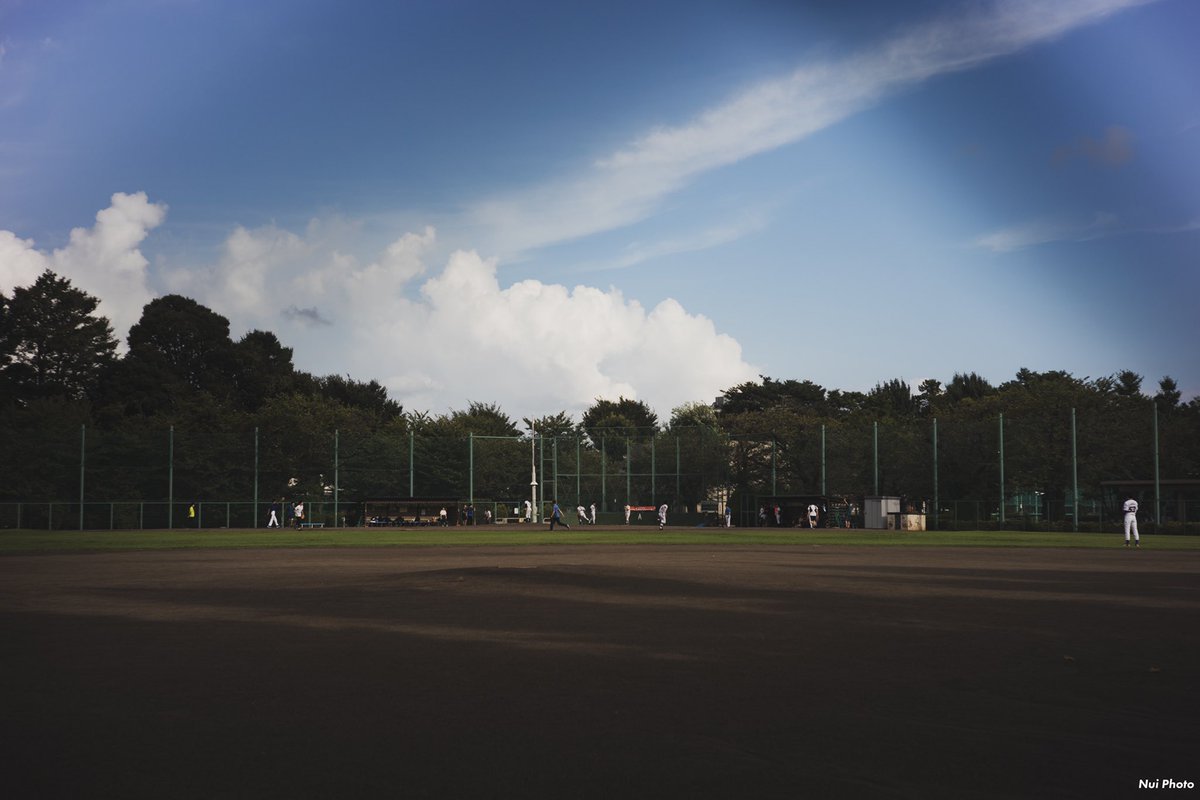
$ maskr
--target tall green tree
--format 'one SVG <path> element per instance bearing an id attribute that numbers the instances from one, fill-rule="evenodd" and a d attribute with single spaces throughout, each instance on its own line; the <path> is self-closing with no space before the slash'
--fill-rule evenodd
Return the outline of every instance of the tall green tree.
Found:
<path id="1" fill-rule="evenodd" d="M 168 295 L 153 300 L 145 306 L 140 320 L 131 328 L 128 338 L 129 352 L 125 360 L 142 363 L 164 383 L 182 384 L 181 389 L 206 391 L 216 397 L 225 398 L 233 393 L 236 368 L 234 347 L 229 335 L 228 319 L 191 299 L 177 295 Z"/>
<path id="2" fill-rule="evenodd" d="M 235 400 L 243 410 L 256 411 L 269 398 L 293 391 L 296 387 L 296 373 L 292 361 L 293 352 L 291 348 L 284 347 L 274 333 L 253 329 L 234 344 L 235 380 Z"/>
<path id="3" fill-rule="evenodd" d="M 40 397 L 85 398 L 93 392 L 104 369 L 114 361 L 117 344 L 108 320 L 96 314 L 99 301 L 94 297 L 74 287 L 69 280 L 47 270 L 38 277 L 32 286 L 15 288 L 11 299 L 0 293 L 0 380 L 6 387 L 12 399 L 27 400 Z"/>
<path id="4" fill-rule="evenodd" d="M 639 442 L 651 441 L 659 429 L 658 417 L 645 402 L 622 397 L 616 401 L 598 399 L 583 415 L 581 426 L 588 435 L 594 447 L 599 447 L 602 436 L 611 439 L 627 438 Z"/>

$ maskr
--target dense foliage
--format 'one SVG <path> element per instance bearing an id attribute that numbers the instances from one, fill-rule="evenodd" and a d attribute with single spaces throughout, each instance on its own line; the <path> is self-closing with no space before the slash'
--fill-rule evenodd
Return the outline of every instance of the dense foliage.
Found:
<path id="1" fill-rule="evenodd" d="M 517 421 L 496 405 L 477 402 L 442 415 L 404 410 L 379 383 L 336 375 L 314 376 L 294 368 L 291 352 L 269 331 L 252 331 L 232 341 L 228 319 L 190 299 L 170 294 L 147 304 L 122 356 L 95 299 L 48 270 L 31 286 L 0 296 L 0 502 L 64 500 L 79 496 L 84 456 L 88 498 L 161 501 L 167 497 L 244 501 L 256 486 L 260 497 L 323 497 L 335 486 L 344 500 L 386 496 L 484 497 L 509 502 L 526 497 L 536 468 L 544 496 L 614 510 L 628 501 L 690 507 L 715 497 L 730 498 L 743 509 L 765 494 L 884 494 L 990 502 L 1005 493 L 1034 493 L 1051 508 L 1063 508 L 1075 479 L 1088 497 L 1098 497 L 1101 481 L 1147 479 L 1153 474 L 1154 425 L 1158 425 L 1159 467 L 1164 478 L 1200 479 L 1200 398 L 1185 403 L 1174 380 L 1164 376 L 1152 398 L 1142 390 L 1142 377 L 1129 371 L 1093 379 L 1024 369 L 999 387 L 972 373 L 922 381 L 915 391 L 903 378 L 888 379 L 866 393 L 828 389 L 808 380 L 763 378 L 728 388 L 712 403 L 692 402 L 675 409 L 665 425 L 643 401 L 598 398 L 577 424 L 567 412 Z"/>

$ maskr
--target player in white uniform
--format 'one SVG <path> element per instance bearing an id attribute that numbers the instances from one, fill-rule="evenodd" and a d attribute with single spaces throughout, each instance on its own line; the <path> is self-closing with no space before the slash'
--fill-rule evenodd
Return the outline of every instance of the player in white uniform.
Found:
<path id="1" fill-rule="evenodd" d="M 810 504 L 807 508 L 809 527 L 811 529 L 815 529 L 817 525 L 819 509 L 815 504 Z"/>
<path id="2" fill-rule="evenodd" d="M 658 516 L 659 530 L 663 530 L 666 524 L 668 505 L 664 503 L 658 509 Z"/>
<path id="3" fill-rule="evenodd" d="M 1135 547 L 1140 547 L 1140 541 L 1137 524 L 1137 516 L 1138 504 L 1136 500 L 1130 498 L 1125 501 L 1123 505 L 1124 517 L 1124 527 L 1125 547 L 1129 547 L 1131 530 Z"/>
<path id="4" fill-rule="evenodd" d="M 590 514 L 591 518 L 590 520 L 590 524 L 595 525 L 596 523 L 596 511 L 597 511 L 595 503 L 590 504 Z"/>

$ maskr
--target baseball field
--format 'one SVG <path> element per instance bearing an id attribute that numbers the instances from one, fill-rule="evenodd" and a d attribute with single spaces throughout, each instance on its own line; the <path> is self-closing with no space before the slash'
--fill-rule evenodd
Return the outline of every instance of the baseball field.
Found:
<path id="1" fill-rule="evenodd" d="M 476 540 L 477 532 L 272 532 L 28 532 L 0 533 L 0 664 L 5 797 L 318 797 L 1124 797 L 1172 786 L 1191 796 L 1200 777 L 1200 551 L 1191 537 L 1144 537 L 1141 549 L 1124 549 L 1116 534 L 891 534 L 651 531 L 634 534 L 602 530 L 561 534 L 527 530 Z"/>

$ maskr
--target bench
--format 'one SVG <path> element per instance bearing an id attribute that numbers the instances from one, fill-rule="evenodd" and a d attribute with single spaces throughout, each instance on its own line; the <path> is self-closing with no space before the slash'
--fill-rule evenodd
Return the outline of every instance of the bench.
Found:
<path id="1" fill-rule="evenodd" d="M 302 522 L 299 527 L 302 529 L 307 528 L 311 529 L 314 528 L 324 528 L 326 523 L 320 522 Z"/>

